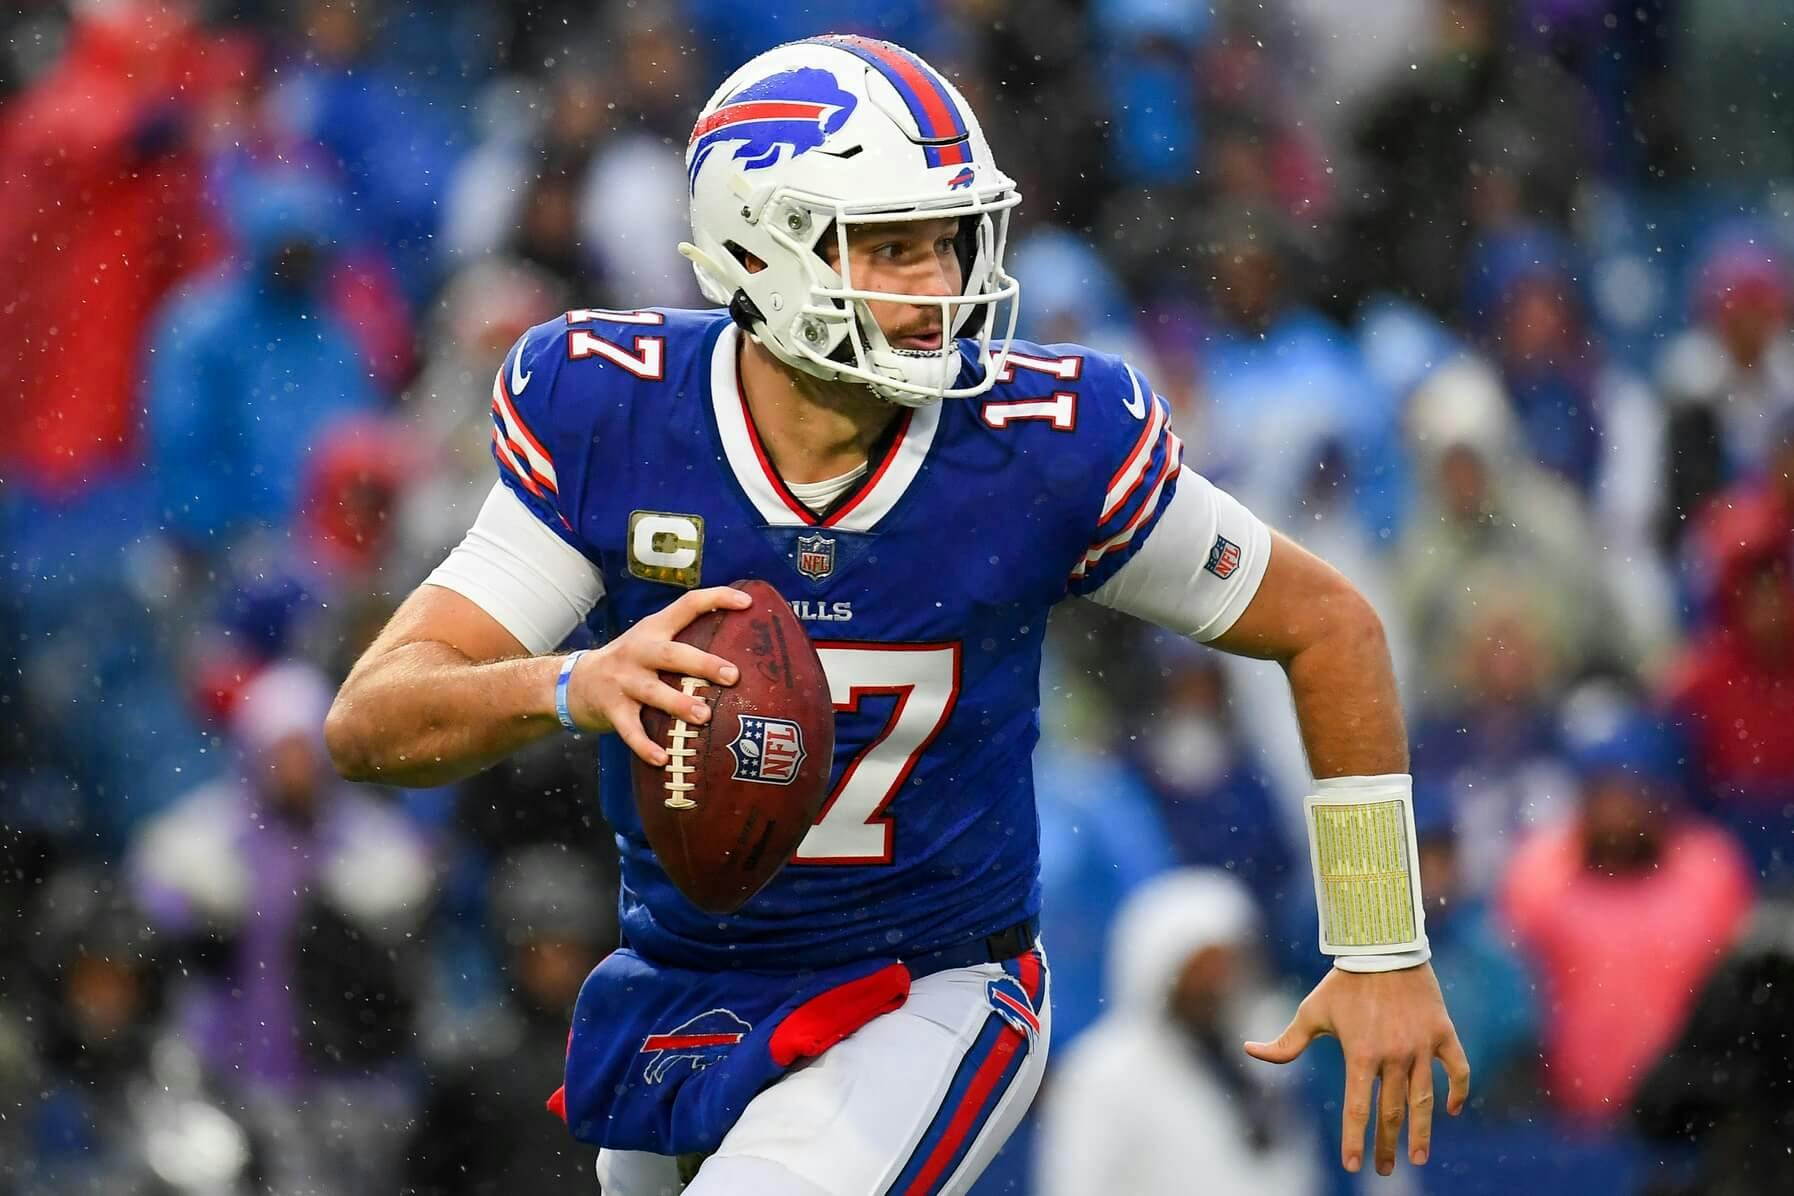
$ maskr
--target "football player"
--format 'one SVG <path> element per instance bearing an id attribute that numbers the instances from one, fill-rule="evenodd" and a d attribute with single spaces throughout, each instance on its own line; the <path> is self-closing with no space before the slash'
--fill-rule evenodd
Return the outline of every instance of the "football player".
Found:
<path id="1" fill-rule="evenodd" d="M 1013 341 L 1018 284 L 1003 268 L 1009 214 L 1019 198 L 955 87 L 916 56 L 890 43 L 833 35 L 780 46 L 735 71 L 704 106 L 687 147 L 693 241 L 682 246 L 715 310 L 575 310 L 528 331 L 506 356 L 493 383 L 493 450 L 500 477 L 463 543 L 403 605 L 351 672 L 327 721 L 328 744 L 345 776 L 412 786 L 452 782 L 549 733 L 604 733 L 600 799 L 623 854 L 622 949 L 589 978 L 576 1015 L 560 1109 L 575 1134 L 600 1146 L 599 1178 L 613 1196 L 680 1191 L 715 1196 L 964 1192 L 1033 1099 L 1051 1038 L 1050 983 L 1038 936 L 1037 836 L 1031 786 L 1042 643 L 1050 608 L 1075 594 L 1285 669 L 1314 777 L 1306 810 L 1328 973 L 1275 1041 L 1244 1044 L 1255 1058 L 1287 1063 L 1319 1034 L 1338 1037 L 1348 1063 L 1342 1164 L 1357 1171 L 1373 1116 L 1377 1169 L 1392 1169 L 1404 1119 L 1413 1163 L 1429 1153 L 1435 1056 L 1445 1063 L 1452 1112 L 1465 1102 L 1469 1070 L 1430 968 L 1416 870 L 1404 731 L 1379 620 L 1343 577 L 1183 465 L 1166 404 L 1128 363 L 1076 345 Z M 643 706 L 702 722 L 707 707 L 658 673 L 729 686 L 735 666 L 673 639 L 698 614 L 748 603 L 719 579 L 767 578 L 788 598 L 818 645 L 838 714 L 829 801 L 792 862 L 736 915 L 707 916 L 675 891 L 645 841 L 631 795 L 627 752 L 664 765 L 668 751 L 642 732 Z M 585 620 L 602 646 L 564 655 L 554 650 Z"/>

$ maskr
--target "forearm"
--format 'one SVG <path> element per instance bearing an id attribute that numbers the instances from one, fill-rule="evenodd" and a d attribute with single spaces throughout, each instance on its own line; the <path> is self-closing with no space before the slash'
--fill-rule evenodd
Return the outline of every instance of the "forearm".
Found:
<path id="1" fill-rule="evenodd" d="M 1408 750 L 1391 659 L 1380 623 L 1369 607 L 1353 596 L 1360 609 L 1340 612 L 1329 624 L 1326 632 L 1283 661 L 1311 774 L 1317 778 L 1394 774 L 1408 772 Z"/>
<path id="2" fill-rule="evenodd" d="M 553 702 L 559 656 L 525 656 L 477 663 L 445 643 L 426 640 L 401 644 L 358 664 L 342 688 L 326 722 L 326 739 L 336 767 L 346 779 L 422 787 L 445 784 L 479 772 L 502 757 L 560 729 Z"/>

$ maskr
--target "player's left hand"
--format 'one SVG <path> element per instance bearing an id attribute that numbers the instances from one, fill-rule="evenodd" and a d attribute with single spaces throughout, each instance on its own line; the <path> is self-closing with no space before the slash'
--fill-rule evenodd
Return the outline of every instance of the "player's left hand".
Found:
<path id="1" fill-rule="evenodd" d="M 1470 1068 L 1429 963 L 1416 967 L 1380 973 L 1356 973 L 1333 968 L 1300 1005 L 1292 1022 L 1273 1043 L 1245 1042 L 1247 1054 L 1267 1062 L 1286 1063 L 1298 1057 L 1315 1038 L 1327 1034 L 1339 1039 L 1347 1068 L 1343 1108 L 1342 1164 L 1349 1173 L 1359 1171 L 1371 1106 L 1373 1081 L 1380 1080 L 1375 1139 L 1376 1171 L 1391 1174 L 1404 1113 L 1409 1123 L 1409 1158 L 1415 1165 L 1425 1164 L 1429 1154 L 1434 1101 L 1433 1058 L 1439 1057 L 1449 1078 L 1448 1112 L 1455 1117 L 1463 1108 L 1469 1090 Z"/>

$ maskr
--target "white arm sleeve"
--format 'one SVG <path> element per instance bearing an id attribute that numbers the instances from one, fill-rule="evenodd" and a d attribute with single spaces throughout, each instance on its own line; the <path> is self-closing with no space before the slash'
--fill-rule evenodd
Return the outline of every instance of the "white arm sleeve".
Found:
<path id="1" fill-rule="evenodd" d="M 1191 469 L 1182 468 L 1173 497 L 1137 554 L 1089 597 L 1094 601 L 1206 643 L 1229 630 L 1255 594 L 1267 567 L 1271 549 L 1270 530 L 1240 502 Z M 1222 539 L 1238 550 L 1238 560 L 1232 562 Z"/>
<path id="2" fill-rule="evenodd" d="M 510 632 L 532 654 L 542 654 L 559 645 L 590 612 L 604 594 L 603 574 L 583 555 L 547 527 L 501 482 L 495 483 L 466 537 L 424 582 L 458 592 L 483 609 Z"/>

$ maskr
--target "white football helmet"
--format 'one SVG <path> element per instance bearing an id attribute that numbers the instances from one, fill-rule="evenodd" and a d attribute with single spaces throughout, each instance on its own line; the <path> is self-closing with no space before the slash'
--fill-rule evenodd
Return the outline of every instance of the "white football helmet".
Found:
<path id="1" fill-rule="evenodd" d="M 693 242 L 681 245 L 707 298 L 729 307 L 737 322 L 784 363 L 820 378 L 860 381 L 888 401 L 913 406 L 989 391 L 1007 358 L 1017 316 L 1018 283 L 1002 269 L 1009 210 L 1020 200 L 1014 182 L 997 168 L 970 106 L 948 81 L 916 56 L 893 44 L 856 36 L 833 35 L 789 43 L 759 55 L 731 75 L 705 104 L 687 149 Z M 959 251 L 964 281 L 963 293 L 944 297 L 872 291 L 855 286 L 847 250 L 849 231 L 857 225 L 938 219 L 960 217 Z M 892 347 L 866 305 L 870 299 L 941 308 L 942 344 L 937 350 Z M 978 378 L 961 387 L 959 338 L 976 336 Z M 819 251 L 825 234 L 836 239 L 838 270 Z M 750 273 L 744 261 L 750 254 L 766 265 Z"/>

